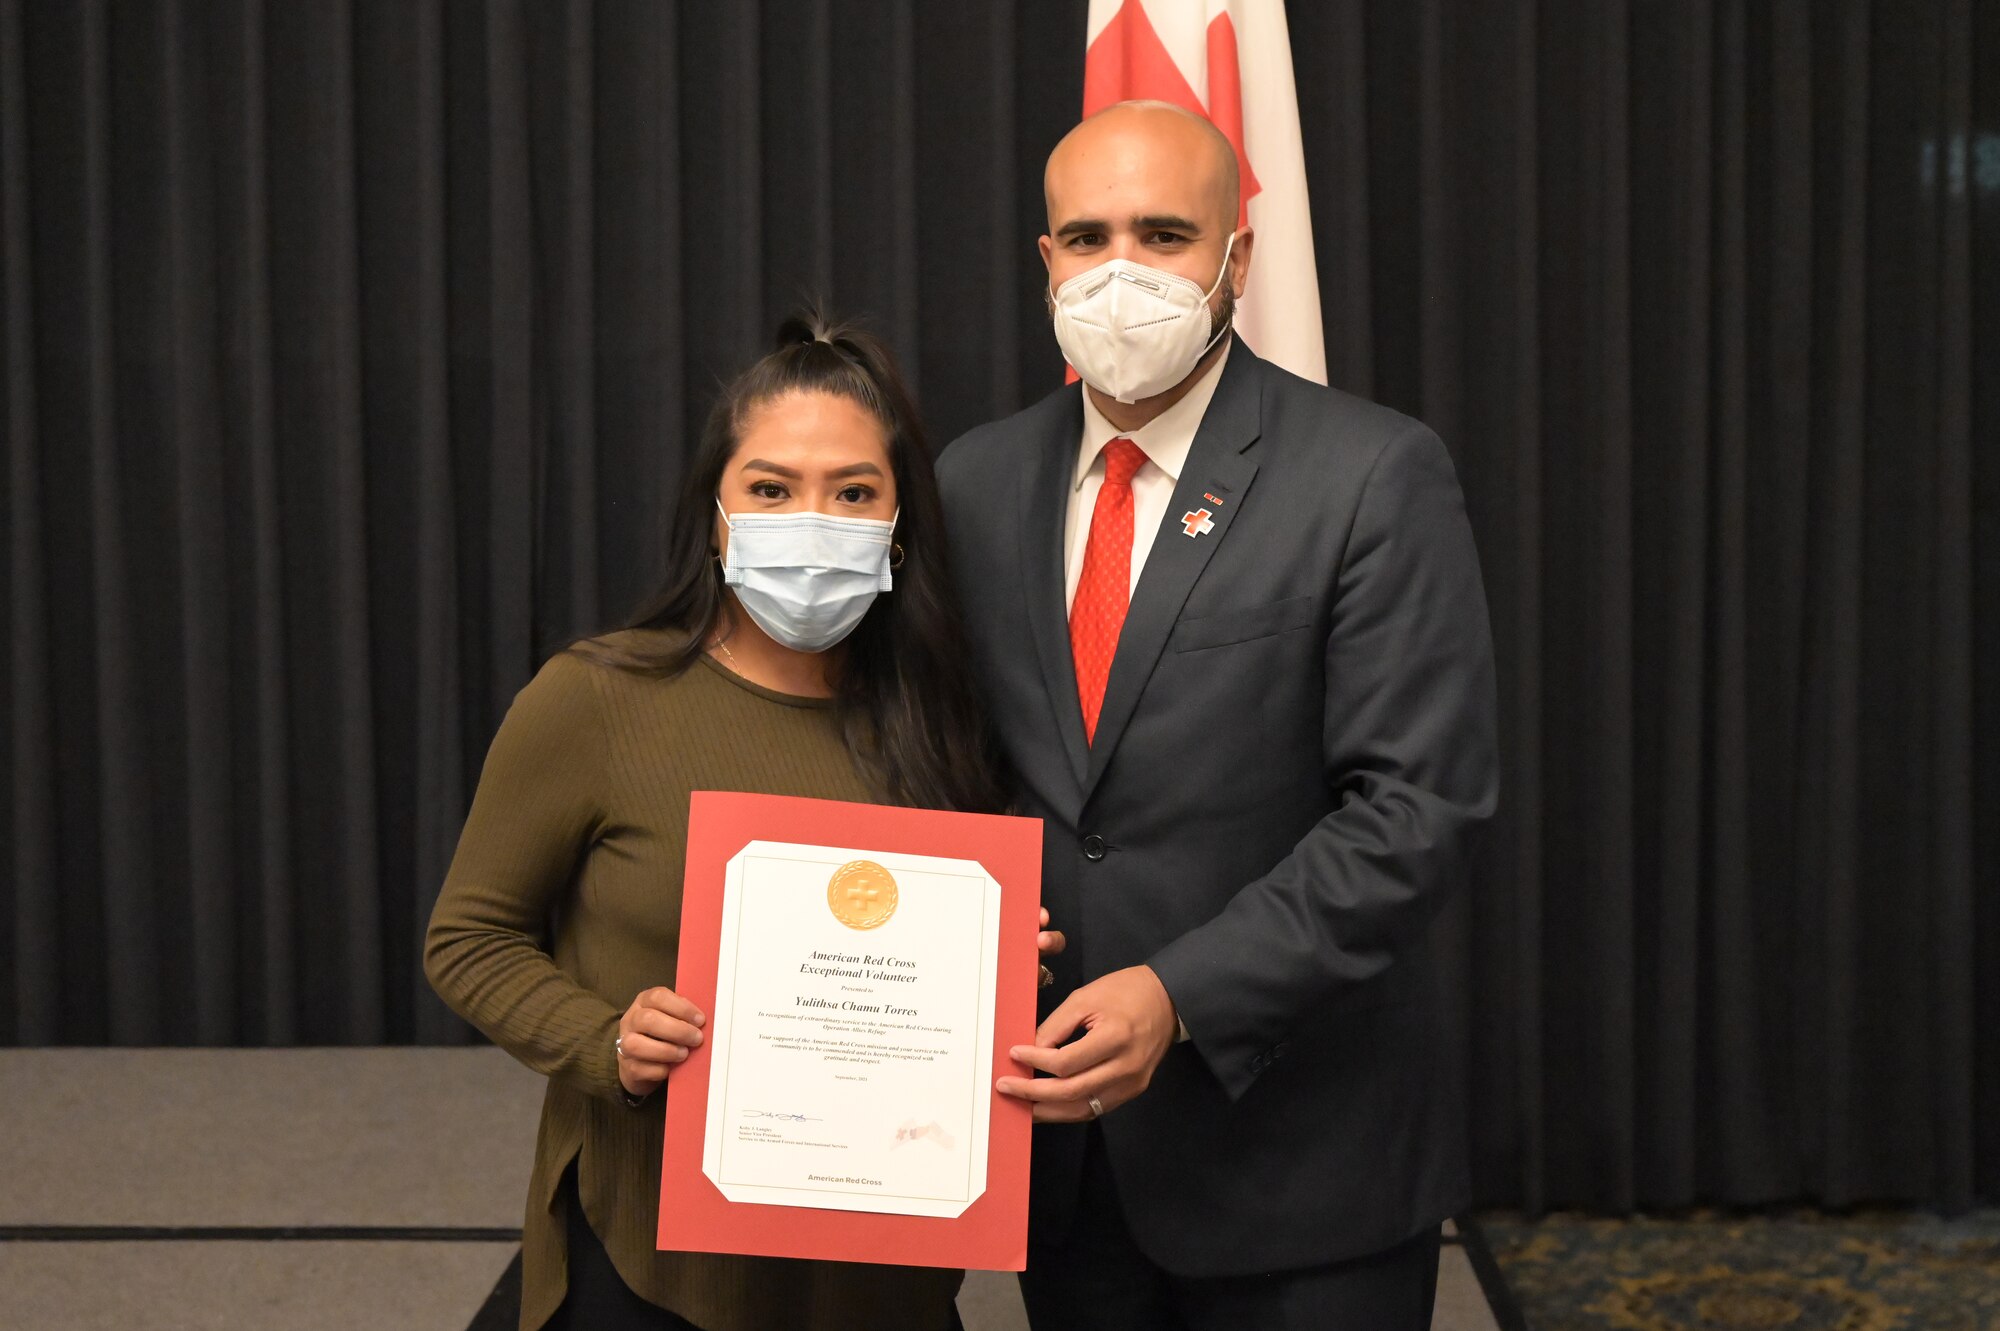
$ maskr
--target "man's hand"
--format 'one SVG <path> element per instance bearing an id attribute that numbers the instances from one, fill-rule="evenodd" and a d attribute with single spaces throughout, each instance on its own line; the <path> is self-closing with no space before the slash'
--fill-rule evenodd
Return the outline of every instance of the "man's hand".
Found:
<path id="1" fill-rule="evenodd" d="M 1066 950 L 1066 937 L 1062 932 L 1049 930 L 1050 916 L 1046 907 L 1040 909 L 1039 920 L 1041 930 L 1038 934 L 1037 945 L 1039 954 L 1043 957 L 1059 955 Z"/>
<path id="2" fill-rule="evenodd" d="M 1096 1117 L 1089 1100 L 1096 1097 L 1106 1113 L 1145 1091 L 1157 1066 L 1173 1042 L 1177 1028 L 1174 1004 L 1151 967 L 1139 966 L 1113 972 L 1072 992 L 1037 1030 L 1035 1046 L 1016 1046 L 1009 1052 L 1016 1061 L 1052 1075 L 1046 1078 L 1001 1077 L 995 1084 L 999 1092 L 1032 1102 L 1035 1122 L 1080 1122 Z M 1085 1034 L 1065 1045 L 1080 1028 Z"/>
<path id="3" fill-rule="evenodd" d="M 1037 944 L 1039 956 L 1046 959 L 1060 954 L 1066 949 L 1066 937 L 1061 931 L 1049 931 L 1050 915 L 1046 907 L 1040 910 L 1040 931 L 1038 935 Z M 1053 982 L 1053 975 L 1045 962 L 1039 965 L 1038 987 L 1045 987 Z"/>

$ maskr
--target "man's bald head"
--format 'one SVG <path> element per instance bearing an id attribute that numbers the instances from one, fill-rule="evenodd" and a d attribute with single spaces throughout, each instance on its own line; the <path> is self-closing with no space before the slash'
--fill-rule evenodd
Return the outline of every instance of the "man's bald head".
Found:
<path id="1" fill-rule="evenodd" d="M 1047 273 L 1052 319 L 1057 295 L 1068 284 L 1104 264 L 1122 263 L 1183 280 L 1204 297 L 1212 340 L 1177 385 L 1136 402 L 1118 400 L 1085 375 L 1093 399 L 1118 429 L 1133 429 L 1172 403 L 1223 352 L 1236 301 L 1246 288 L 1254 245 L 1254 229 L 1240 226 L 1238 161 L 1230 141 L 1203 117 L 1166 102 L 1136 101 L 1116 104 L 1087 118 L 1062 139 L 1049 158 L 1044 179 L 1049 231 L 1037 242 Z"/>
<path id="2" fill-rule="evenodd" d="M 1059 228 L 1058 199 L 1070 200 L 1079 186 L 1087 187 L 1090 176 L 1136 171 L 1169 176 L 1159 184 L 1189 191 L 1205 200 L 1208 224 L 1222 230 L 1234 229 L 1240 210 L 1240 172 L 1234 146 L 1207 118 L 1172 103 L 1155 100 L 1129 100 L 1101 109 L 1074 127 L 1053 149 L 1045 169 L 1044 188 L 1051 229 Z"/>

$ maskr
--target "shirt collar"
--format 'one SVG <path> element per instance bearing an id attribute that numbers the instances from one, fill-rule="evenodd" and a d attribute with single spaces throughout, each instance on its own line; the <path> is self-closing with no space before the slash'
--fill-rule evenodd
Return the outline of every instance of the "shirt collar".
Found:
<path id="1" fill-rule="evenodd" d="M 1083 437 L 1073 479 L 1073 490 L 1080 489 L 1108 441 L 1123 436 L 1137 445 L 1151 463 L 1177 483 L 1202 420 L 1218 386 L 1233 343 L 1233 332 L 1213 366 L 1177 403 L 1138 430 L 1122 433 L 1105 418 L 1087 391 L 1082 391 L 1084 422 Z"/>

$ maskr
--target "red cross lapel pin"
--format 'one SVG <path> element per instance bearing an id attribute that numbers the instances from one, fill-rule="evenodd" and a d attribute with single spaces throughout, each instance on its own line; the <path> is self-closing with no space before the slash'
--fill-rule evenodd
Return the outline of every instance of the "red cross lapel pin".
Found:
<path id="1" fill-rule="evenodd" d="M 1208 508 L 1199 508 L 1184 514 L 1181 520 L 1185 535 L 1192 539 L 1214 531 L 1213 512 Z M 1205 492 L 1203 498 L 1218 510 L 1224 502 L 1214 494 Z"/>

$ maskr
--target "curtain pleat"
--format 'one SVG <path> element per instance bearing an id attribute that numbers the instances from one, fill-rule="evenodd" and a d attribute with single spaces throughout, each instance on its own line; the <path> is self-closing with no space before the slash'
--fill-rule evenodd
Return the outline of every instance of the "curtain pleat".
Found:
<path id="1" fill-rule="evenodd" d="M 431 908 L 449 862 L 455 815 L 469 800 L 465 728 L 466 690 L 460 651 L 460 558 L 454 498 L 458 471 L 452 452 L 448 346 L 445 184 L 447 130 L 443 71 L 444 23 L 439 7 L 429 4 L 404 7 L 411 103 L 406 124 L 412 159 L 407 198 L 408 274 L 415 317 L 403 325 L 406 341 L 392 346 L 409 380 L 407 403 L 415 460 L 410 496 L 417 518 L 407 547 L 412 557 L 415 655 L 412 705 L 415 746 L 409 875 L 411 908 L 402 933 L 408 957 L 418 957 Z M 432 999 L 420 968 L 411 964 L 407 981 L 416 1040 L 429 1043 L 451 1038 L 457 1025 Z"/>
<path id="2" fill-rule="evenodd" d="M 1290 6 L 1286 17 L 1295 52 L 1295 86 L 1299 102 L 1302 140 L 1306 143 L 1314 246 L 1319 271 L 1329 380 L 1366 396 L 1375 393 L 1372 282 L 1370 133 L 1378 119 L 1370 113 L 1371 70 L 1367 0 L 1326 0 L 1319 4 Z M 1296 57 L 1305 50 L 1317 53 L 1311 62 Z"/>
<path id="3" fill-rule="evenodd" d="M 160 627 L 162 642 L 178 641 L 180 698 L 162 697 L 156 714 L 183 718 L 176 763 L 183 775 L 181 858 L 162 854 L 172 871 L 162 887 L 162 937 L 186 936 L 186 946 L 166 951 L 173 989 L 193 994 L 192 1031 L 170 1018 L 162 1033 L 204 1044 L 227 1044 L 233 1035 L 241 974 L 233 864 L 235 833 L 230 693 L 233 683 L 227 590 L 228 505 L 222 455 L 218 447 L 215 293 L 205 274 L 215 250 L 210 142 L 205 130 L 205 51 L 185 5 L 162 6 L 142 35 L 157 55 L 156 147 L 150 155 L 160 168 L 156 249 L 148 259 L 164 289 L 140 356 L 150 373 L 175 465 L 169 510 L 177 527 L 177 613 Z"/>
<path id="4" fill-rule="evenodd" d="M 201 1035 L 220 1043 L 292 1044 L 302 1036 L 296 924 L 301 886 L 294 869 L 292 682 L 287 668 L 286 625 L 288 595 L 275 402 L 265 37 L 262 0 L 238 0 L 232 5 L 208 7 L 201 35 L 207 78 L 202 93 L 210 151 L 213 233 L 192 277 L 213 287 L 214 327 L 208 346 L 215 366 L 216 403 L 211 446 L 221 465 L 225 573 L 222 580 L 229 673 L 229 742 L 224 750 L 189 753 L 187 762 L 220 764 L 228 773 L 232 850 L 226 889 L 236 916 L 230 924 L 240 981 L 222 1030 Z"/>
<path id="5" fill-rule="evenodd" d="M 1757 914 L 1761 883 L 1750 861 L 1754 836 L 1751 720 L 1754 695 L 1749 616 L 1752 525 L 1748 465 L 1753 436 L 1750 396 L 1751 358 L 1748 83 L 1750 62 L 1745 2 L 1734 0 L 1718 7 L 1712 36 L 1716 87 L 1712 164 L 1713 216 L 1712 402 L 1701 405 L 1707 416 L 1693 424 L 1709 436 L 1711 513 L 1703 584 L 1711 629 L 1701 668 L 1709 688 L 1703 715 L 1695 721 L 1707 756 L 1697 775 L 1705 841 L 1700 865 L 1705 896 L 1694 945 L 1709 980 L 1687 1034 L 1699 1048 L 1688 1110 L 1695 1155 L 1684 1195 L 1713 1195 L 1732 1184 L 1760 1196 L 1782 1196 L 1789 1188 L 1772 1176 L 1781 1158 L 1766 1072 L 1783 1048 L 1783 1025 L 1772 1021 L 1764 994 Z M 1703 1150 L 1703 1126 L 1713 1122 L 1714 1149 Z"/>
<path id="6" fill-rule="evenodd" d="M 874 5 L 845 7 L 838 17 L 827 49 L 832 62 L 830 103 L 844 113 L 825 117 L 831 128 L 830 258 L 835 265 L 832 295 L 840 308 L 869 312 L 871 323 L 897 347 L 921 346 L 916 290 L 920 250 L 914 144 L 917 129 L 912 94 L 915 79 L 914 10 L 921 0 L 884 0 Z M 766 122 L 775 126 L 772 143 L 814 113 L 775 85 L 766 89 Z M 903 368 L 911 390 L 923 401 L 922 358 L 914 357 Z M 855 199 L 873 199 L 873 207 L 855 209 L 848 204 Z M 788 299 L 784 292 L 769 292 L 780 303 Z"/>
<path id="7" fill-rule="evenodd" d="M 298 745 L 318 760 L 294 762 L 299 805 L 331 815 L 310 820 L 294 870 L 308 888 L 301 923 L 311 943 L 300 950 L 306 1003 L 316 1011 L 338 1015 L 338 1027 L 351 1041 L 372 1042 L 386 1035 L 382 994 L 384 959 L 375 784 L 374 663 L 361 374 L 358 176 L 354 9 L 344 4 L 271 9 L 267 41 L 274 62 L 290 75 L 268 87 L 273 137 L 286 145 L 285 170 L 272 174 L 272 298 L 277 309 L 314 310 L 317 317 L 274 321 L 274 399 L 282 519 L 287 539 L 287 573 L 303 594 L 287 599 L 286 647 L 291 679 L 308 691 L 293 712 Z"/>
<path id="8" fill-rule="evenodd" d="M 142 639 L 132 584 L 136 563 L 158 553 L 157 526 L 127 501 L 128 472 L 150 477 L 154 461 L 137 429 L 121 434 L 117 366 L 122 343 L 114 309 L 112 48 L 109 16 L 101 3 L 84 3 L 74 10 L 76 124 L 71 148 L 76 154 L 75 204 L 82 223 L 74 252 L 80 340 L 56 354 L 75 377 L 66 396 L 78 415 L 59 433 L 53 452 L 69 452 L 81 469 L 70 478 L 89 496 L 89 507 L 76 515 L 86 526 L 91 626 L 90 723 L 73 777 L 95 793 L 96 865 L 68 924 L 102 927 L 103 946 L 92 967 L 108 1000 L 100 1012 L 102 1036 L 121 1043 L 144 1043 L 162 1036 L 158 1001 L 161 954 L 153 945 L 157 916 L 153 819 L 137 655 Z M 65 987 L 84 979 L 86 972 L 65 974 Z M 64 839 L 83 859 L 90 850 Z"/>
<path id="9" fill-rule="evenodd" d="M 1795 994 L 1802 1058 L 1803 1126 L 1808 1174 L 1823 1178 L 1836 1204 L 1856 1196 L 1847 1111 L 1855 1086 L 1853 1051 L 1862 992 L 1853 979 L 1859 944 L 1860 674 L 1863 553 L 1866 339 L 1866 14 L 1852 9 L 1813 31 L 1815 76 L 1826 72 L 1828 87 L 1815 86 L 1814 184 L 1827 198 L 1824 222 L 1815 227 L 1814 381 L 1813 424 L 1807 464 L 1815 491 L 1808 528 L 1807 643 L 1802 663 L 1803 753 L 1795 894 L 1802 919 L 1806 981 Z"/>
<path id="10" fill-rule="evenodd" d="M 476 61 L 485 94 L 469 129 L 482 147 L 474 173 L 480 193 L 465 201 L 474 224 L 464 257 L 479 314 L 467 376 L 483 410 L 474 415 L 474 427 L 484 435 L 486 580 L 482 598 L 486 629 L 484 672 L 490 709 L 501 712 L 538 654 L 531 627 L 540 539 L 535 492 L 537 434 L 547 421 L 549 386 L 534 381 L 532 332 L 539 325 L 535 276 L 538 271 L 530 183 L 526 5 L 518 0 L 449 12 L 479 25 Z"/>
<path id="11" fill-rule="evenodd" d="M 1935 550 L 1931 631 L 1935 640 L 1936 683 L 1918 693 L 1927 703 L 1930 744 L 1930 875 L 1938 886 L 1938 906 L 1932 918 L 1930 945 L 1935 951 L 1937 984 L 1932 1007 L 1935 1083 L 1926 1108 L 1938 1145 L 1933 1171 L 1936 1195 L 1947 1209 L 1967 1208 L 1976 1199 L 1975 1121 L 1957 1108 L 1976 1102 L 1975 1069 L 1981 1054 L 1974 1018 L 1980 960 L 1977 948 L 1977 879 L 1973 853 L 1975 758 L 1969 719 L 1975 714 L 1973 554 L 1976 511 L 1973 505 L 1973 229 L 1969 190 L 1947 191 L 1938 203 L 1936 237 L 1917 252 L 1936 264 L 1938 375 L 1934 393 L 1938 465 L 1933 487 Z M 1978 144 L 1972 101 L 1972 0 L 1942 5 L 1934 46 L 1939 68 L 1937 125 L 1951 143 Z M 2000 193 L 2000 136 L 1987 148 L 1988 179 Z"/>
<path id="12" fill-rule="evenodd" d="M 2000 78 L 1974 77 L 1968 152 L 1973 167 L 1968 224 L 1972 240 L 1970 310 L 1972 333 L 1970 426 L 1972 433 L 1970 504 L 1984 520 L 1975 524 L 1972 550 L 1973 750 L 1972 806 L 1977 814 L 2000 806 L 2000 762 L 1995 761 L 1993 736 L 2000 733 L 2000 540 L 1994 537 L 1992 515 L 2000 510 L 2000 459 L 1991 443 L 2000 436 L 2000 357 L 1991 353 L 1992 330 L 2000 325 L 2000 282 L 1993 249 L 2000 244 L 2000 214 L 1985 201 L 2000 187 Z M 2000 818 L 1974 816 L 1971 843 L 1975 895 L 1976 1004 L 1967 1021 L 1975 1041 L 1973 1105 L 1985 1111 L 1973 1113 L 1977 1196 L 2000 1195 L 2000 1081 L 2000 1057 L 1993 1056 L 1992 1035 L 2000 1026 L 2000 891 L 1993 891 L 1993 866 L 2000 855 Z M 1971 36 L 1956 28 L 1946 36 L 1966 43 L 1972 70 L 1988 69 L 2000 44 L 2000 7 L 1974 4 Z"/>
<path id="13" fill-rule="evenodd" d="M 595 393 L 597 382 L 594 302 L 596 237 L 593 179 L 595 160 L 594 6 L 583 2 L 537 12 L 538 17 L 559 17 L 560 31 L 535 33 L 534 46 L 563 55 L 559 104 L 533 116 L 537 127 L 547 126 L 556 142 L 536 145 L 535 161 L 548 160 L 549 169 L 532 172 L 534 180 L 553 186 L 553 197 L 538 198 L 535 212 L 556 235 L 542 267 L 551 277 L 543 343 L 553 352 L 536 381 L 547 383 L 552 399 L 549 428 L 541 432 L 540 487 L 550 503 L 539 524 L 562 534 L 545 555 L 550 566 L 538 572 L 537 582 L 561 596 L 546 612 L 555 622 L 598 623 L 604 615 L 599 598 Z"/>
<path id="14" fill-rule="evenodd" d="M 497 719 L 547 650 L 615 620 L 652 585 L 666 508 L 717 384 L 765 348 L 777 318 L 812 295 L 893 342 L 939 443 L 1034 400 L 1062 378 L 1044 307 L 1042 162 L 1079 105 L 1085 6 L 792 0 L 674 6 L 640 0 L 0 4 L 0 449 L 4 449 L 5 886 L 0 886 L 0 1038 L 23 1044 L 337 1044 L 471 1039 L 423 982 L 418 944 Z M 1499 665 L 1505 801 L 1467 892 L 1439 920 L 1443 983 L 1481 1202 L 1543 1208 L 1910 1199 L 1955 1210 L 2000 1195 L 2000 819 L 2000 461 L 2000 80 L 2000 9 L 1971 0 L 1448 3 L 1337 0 L 1289 8 L 1332 381 L 1429 421 L 1451 446 L 1484 562 Z"/>
<path id="15" fill-rule="evenodd" d="M 1633 559 L 1635 696 L 1657 696 L 1658 706 L 1636 708 L 1634 869 L 1640 883 L 1637 974 L 1642 990 L 1634 1035 L 1639 1136 L 1634 1149 L 1645 1167 L 1633 1195 L 1693 1195 L 1697 1105 L 1697 1044 L 1681 1034 L 1698 1026 L 1703 1008 L 1699 936 L 1704 902 L 1705 715 L 1713 705 L 1705 669 L 1710 649 L 1707 582 L 1713 462 L 1710 434 L 1713 306 L 1712 120 L 1713 88 L 1711 14 L 1701 5 L 1634 14 L 1633 43 L 1662 53 L 1660 64 L 1633 70 L 1634 154 L 1640 161 L 1656 154 L 1668 170 L 1637 177 L 1633 221 L 1632 347 L 1672 369 L 1658 376 L 1633 375 L 1634 493 L 1662 495 L 1663 503 L 1634 502 L 1633 545 L 1658 557 Z"/>
<path id="16" fill-rule="evenodd" d="M 966 156 L 982 164 L 986 188 L 980 206 L 965 207 L 967 236 L 980 238 L 984 262 L 967 265 L 971 302 L 962 306 L 949 303 L 925 310 L 925 327 L 953 328 L 975 310 L 985 319 L 992 338 L 982 356 L 965 341 L 948 338 L 925 338 L 930 347 L 964 346 L 958 355 L 970 363 L 963 378 L 947 374 L 935 383 L 980 382 L 979 361 L 985 359 L 986 408 L 1015 399 L 1022 376 L 1023 310 L 1032 328 L 1032 281 L 1025 292 L 1018 278 L 1023 234 L 1018 222 L 1025 204 L 1031 209 L 1034 189 L 1023 190 L 1021 178 L 1026 153 L 1019 151 L 1017 79 L 1024 67 L 1019 47 L 1024 33 L 1013 8 L 992 5 L 987 11 L 992 29 L 970 48 L 975 67 L 963 83 L 948 84 L 940 96 L 934 83 L 926 89 L 925 104 L 951 104 L 964 88 L 985 88 L 984 136 L 971 153 L 963 146 L 942 144 L 919 125 L 916 140 L 926 179 L 944 178 L 948 173 L 967 169 Z M 941 419 L 932 425 L 942 443 L 952 423 Z M 920 32 L 920 49 L 928 51 L 943 45 Z M 916 61 L 920 80 L 934 62 L 921 58 Z M 920 16 L 940 13 L 936 6 L 922 6 Z M 926 274 L 946 265 L 925 264 Z M 1031 40 L 1037 35 L 1031 24 L 1026 36 Z"/>
<path id="17" fill-rule="evenodd" d="M 1506 586 L 1493 630 L 1513 663 L 1501 712 L 1507 740 L 1504 775 L 1513 808 L 1543 808 L 1546 754 L 1539 719 L 1545 713 L 1547 684 L 1541 646 L 1546 630 L 1542 572 L 1546 565 L 1543 423 L 1545 410 L 1540 301 L 1541 151 L 1539 147 L 1539 5 L 1519 9 L 1508 48 L 1512 81 L 1499 98 L 1509 130 L 1509 158 L 1519 170 L 1500 198 L 1509 201 L 1514 233 L 1499 260 L 1500 311 L 1489 323 L 1483 347 L 1507 349 L 1508 356 L 1491 385 L 1496 416 L 1513 424 L 1497 453 L 1507 460 L 1495 490 L 1495 512 L 1512 537 L 1512 557 L 1496 561 L 1506 574 L 1488 579 Z M 1475 1062 L 1476 1072 L 1513 1091 L 1504 1100 L 1505 1138 L 1495 1129 L 1476 1157 L 1502 1181 L 1497 1190 L 1538 1211 L 1548 1196 L 1544 1135 L 1546 1002 L 1543 959 L 1547 843 L 1541 818 L 1506 818 L 1495 837 L 1501 852 L 1475 883 L 1486 890 L 1474 902 L 1494 901 L 1481 936 L 1499 941 L 1478 949 L 1490 978 L 1479 991 L 1511 994 L 1493 1047 L 1501 1053 Z"/>
<path id="18" fill-rule="evenodd" d="M 683 119 L 679 99 L 681 54 L 673 8 L 628 1 L 619 7 L 601 6 L 595 58 L 597 175 L 593 208 L 596 230 L 593 354 L 598 368 L 595 400 L 600 508 L 598 601 L 606 618 L 634 604 L 650 586 L 667 498 L 677 479 L 693 410 L 686 390 L 689 305 L 683 285 L 685 267 L 710 261 L 711 250 L 684 245 Z M 691 233 L 706 242 L 715 228 L 698 224 Z"/>
<path id="19" fill-rule="evenodd" d="M 24 23 L 19 0 L 0 1 L 0 345 L 8 478 L 6 614 L 8 629 L 6 728 L 10 756 L 5 838 L 12 851 L 6 864 L 12 880 L 11 908 L 0 919 L 14 978 L 6 992 L 18 1036 L 29 1043 L 53 1040 L 60 1028 L 58 951 L 50 944 L 61 936 L 55 793 L 51 779 L 55 765 L 52 726 L 51 632 L 38 403 L 36 299 L 28 183 L 32 178 L 26 120 Z"/>
<path id="20" fill-rule="evenodd" d="M 833 302 L 836 196 L 835 138 L 840 117 L 824 114 L 824 109 L 838 104 L 835 91 L 836 41 L 832 0 L 798 4 L 789 21 L 770 24 L 758 31 L 757 83 L 751 95 L 757 96 L 757 174 L 764 189 L 760 201 L 768 216 L 791 219 L 793 224 L 763 227 L 761 257 L 764 272 L 800 274 L 799 289 L 768 294 L 780 303 L 811 296 Z M 865 76 L 886 80 L 885 73 L 871 60 Z M 879 123 L 873 116 L 855 116 L 854 122 L 875 129 Z"/>
<path id="21" fill-rule="evenodd" d="M 678 73 L 681 95 L 677 118 L 688 130 L 681 137 L 686 379 L 691 389 L 709 395 L 734 366 L 746 364 L 765 348 L 772 330 L 766 317 L 766 231 L 806 230 L 814 224 L 812 216 L 766 214 L 766 190 L 797 187 L 776 171 L 767 183 L 763 166 L 765 129 L 762 102 L 761 5 L 695 6 L 683 11 Z M 811 6 L 803 4 L 791 18 L 810 26 Z M 777 300 L 788 304 L 795 293 L 782 290 Z M 808 286 L 818 275 L 811 272 L 800 275 Z"/>
<path id="22" fill-rule="evenodd" d="M 1554 664 L 1539 723 L 1546 728 L 1548 807 L 1564 811 L 1547 825 L 1544 951 L 1549 961 L 1545 1039 L 1548 1080 L 1567 1092 L 1548 1099 L 1543 1131 L 1569 1147 L 1551 1159 L 1551 1190 L 1612 1207 L 1633 1193 L 1637 1133 L 1639 977 L 1649 969 L 1637 928 L 1648 902 L 1635 889 L 1634 508 L 1632 392 L 1631 218 L 1627 189 L 1630 98 L 1625 5 L 1584 4 L 1542 10 L 1542 302 L 1545 400 L 1545 561 L 1540 575 L 1547 598 L 1542 649 Z"/>

